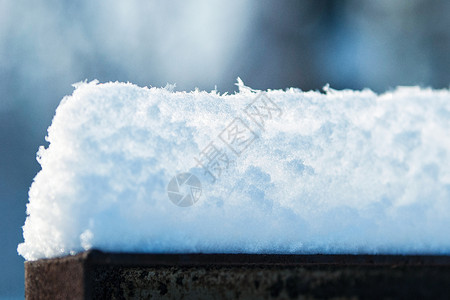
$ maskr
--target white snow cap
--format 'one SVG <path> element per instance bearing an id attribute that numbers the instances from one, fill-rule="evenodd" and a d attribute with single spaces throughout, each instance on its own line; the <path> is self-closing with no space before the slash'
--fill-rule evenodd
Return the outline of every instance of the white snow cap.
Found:
<path id="1" fill-rule="evenodd" d="M 73 95 L 63 99 L 48 130 L 48 148 L 40 147 L 37 157 L 42 169 L 35 178 L 29 192 L 28 216 L 24 226 L 24 243 L 19 245 L 18 252 L 27 260 L 56 257 L 94 248 L 106 251 L 167 253 L 194 252 L 213 253 L 350 253 L 450 254 L 450 91 L 403 87 L 378 95 L 371 91 L 334 90 L 326 86 L 323 93 L 314 91 L 304 92 L 298 89 L 255 91 L 247 87 L 239 80 L 239 93 L 221 95 L 215 91 L 173 92 L 174 86 L 163 88 L 142 88 L 129 83 L 77 83 Z"/>

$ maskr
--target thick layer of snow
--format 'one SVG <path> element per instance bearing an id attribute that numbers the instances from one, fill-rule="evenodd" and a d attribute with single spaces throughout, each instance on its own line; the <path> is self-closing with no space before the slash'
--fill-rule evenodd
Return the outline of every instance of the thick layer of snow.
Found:
<path id="1" fill-rule="evenodd" d="M 215 92 L 173 92 L 171 88 L 141 88 L 130 83 L 78 83 L 73 95 L 63 99 L 48 131 L 49 147 L 38 151 L 38 160 L 42 167 L 30 189 L 24 233 L 25 242 L 19 245 L 18 252 L 28 260 L 59 256 L 93 248 L 110 251 L 169 252 L 328 253 L 450 253 L 450 91 L 402 87 L 378 96 L 370 90 L 358 91 L 325 89 L 325 93 L 303 91 L 296 89 L 267 91 L 263 95 L 240 84 L 240 92 L 232 95 L 220 95 Z M 168 198 L 167 187 L 173 176 L 184 172 L 195 174 L 201 182 L 202 192 L 198 202 L 188 207 L 177 206 Z M 256 139 L 238 139 L 241 150 L 236 155 L 226 143 L 232 144 L 232 122 L 240 122 L 241 132 Z M 208 174 L 196 162 L 219 153 Z M 262 118 L 247 113 L 262 97 L 271 110 L 259 105 Z M 214 145 L 219 152 L 210 151 Z"/>

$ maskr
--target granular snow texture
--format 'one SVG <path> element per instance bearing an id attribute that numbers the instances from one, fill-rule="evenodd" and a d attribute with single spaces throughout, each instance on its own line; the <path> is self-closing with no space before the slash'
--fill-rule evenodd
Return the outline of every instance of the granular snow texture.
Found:
<path id="1" fill-rule="evenodd" d="M 74 94 L 63 99 L 48 130 L 48 148 L 40 147 L 37 157 L 42 169 L 36 176 L 29 192 L 28 216 L 24 226 L 24 243 L 19 245 L 18 252 L 28 260 L 61 256 L 93 248 L 109 251 L 176 253 L 182 252 L 261 253 L 359 253 L 450 254 L 450 91 L 403 87 L 378 95 L 371 91 L 334 90 L 326 86 L 323 93 L 296 89 L 253 91 L 239 80 L 239 93 L 221 95 L 215 91 L 174 92 L 172 85 L 165 88 L 142 88 L 129 83 L 76 83 Z M 168 184 L 174 176 L 186 171 L 201 181 L 201 189 L 183 189 L 180 193 L 192 194 L 197 203 L 184 207 L 176 205 L 168 198 Z"/>

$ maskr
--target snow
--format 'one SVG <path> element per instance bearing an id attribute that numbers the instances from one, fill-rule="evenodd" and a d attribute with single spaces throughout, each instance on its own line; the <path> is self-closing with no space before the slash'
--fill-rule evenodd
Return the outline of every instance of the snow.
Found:
<path id="1" fill-rule="evenodd" d="M 378 95 L 371 91 L 334 90 L 326 86 L 323 93 L 296 89 L 255 91 L 247 87 L 239 80 L 239 93 L 221 95 L 215 91 L 174 92 L 174 85 L 163 88 L 142 88 L 129 83 L 112 83 L 84 82 L 76 84 L 73 94 L 63 99 L 48 130 L 48 148 L 40 147 L 37 158 L 42 168 L 30 187 L 23 243 L 18 246 L 18 253 L 28 260 L 56 257 L 94 248 L 106 251 L 172 253 L 186 252 L 259 253 L 356 253 L 450 254 L 450 91 L 403 87 Z M 170 200 L 167 190 L 169 182 L 178 174 L 192 173 L 201 183 L 200 195 L 193 204 L 177 205 Z M 240 128 L 243 135 L 233 141 L 232 128 Z M 260 112 L 265 112 L 261 118 L 251 112 L 258 103 Z M 208 155 L 217 159 L 208 168 Z"/>

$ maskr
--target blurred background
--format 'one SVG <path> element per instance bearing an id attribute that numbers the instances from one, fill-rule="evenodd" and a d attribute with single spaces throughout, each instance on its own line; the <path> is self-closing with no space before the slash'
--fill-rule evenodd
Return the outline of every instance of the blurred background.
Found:
<path id="1" fill-rule="evenodd" d="M 321 89 L 327 82 L 335 89 L 355 89 L 370 88 L 377 92 L 383 92 L 399 85 L 417 85 L 436 88 L 448 88 L 450 83 L 450 1 L 443 0 L 379 1 L 331 1 L 323 0 L 305 1 L 283 0 L 279 1 L 237 0 L 147 1 L 142 0 L 114 1 L 48 1 L 0 0 L 0 299 L 23 298 L 24 288 L 23 259 L 17 255 L 16 248 L 22 237 L 21 227 L 24 223 L 28 189 L 39 168 L 34 155 L 40 145 L 47 145 L 44 138 L 57 106 L 62 98 L 73 91 L 71 84 L 84 80 L 127 81 L 143 86 L 164 86 L 168 83 L 176 83 L 176 90 L 191 90 L 197 87 L 209 91 L 216 88 L 220 92 L 234 92 L 236 79 L 239 75 L 247 86 L 257 89 L 282 89 L 295 86 L 304 90 Z"/>

